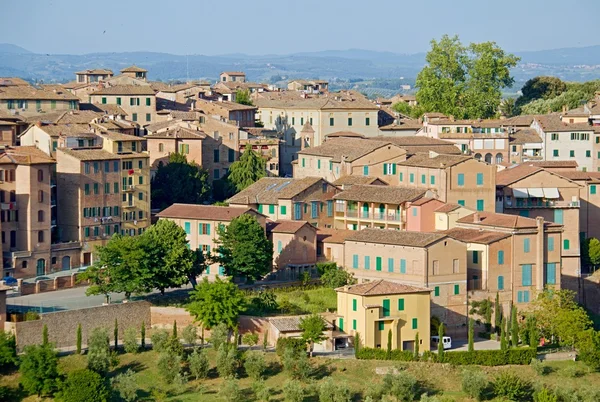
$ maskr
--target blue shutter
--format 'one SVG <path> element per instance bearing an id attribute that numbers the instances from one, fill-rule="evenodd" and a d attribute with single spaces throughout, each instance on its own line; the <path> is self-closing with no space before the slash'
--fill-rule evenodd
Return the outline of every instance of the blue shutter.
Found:
<path id="1" fill-rule="evenodd" d="M 209 235 L 210 235 L 210 226 L 212 225 L 208 224 L 206 226 L 206 233 L 204 234 Z"/>
<path id="2" fill-rule="evenodd" d="M 549 237 L 547 240 L 548 246 L 547 244 L 548 251 L 554 251 L 554 239 L 553 237 Z"/>
<path id="3" fill-rule="evenodd" d="M 498 265 L 503 265 L 504 263 L 504 251 L 500 250 L 499 252 L 498 250 Z"/>
<path id="4" fill-rule="evenodd" d="M 294 206 L 294 218 L 295 220 L 299 220 L 302 218 L 302 214 L 301 205 L 300 203 L 295 203 Z"/>
<path id="5" fill-rule="evenodd" d="M 314 218 L 318 218 L 318 202 L 314 201 L 312 201 L 311 204 L 311 218 L 316 219 Z"/>
<path id="6" fill-rule="evenodd" d="M 282 242 L 280 241 L 278 241 L 277 246 L 277 252 L 280 253 L 281 253 L 282 249 Z"/>
<path id="7" fill-rule="evenodd" d="M 484 178 L 483 173 L 477 173 L 476 180 L 476 184 L 479 186 L 483 185 L 483 182 Z"/>
<path id="8" fill-rule="evenodd" d="M 406 261 L 405 259 L 401 259 L 400 262 L 400 272 L 404 274 L 405 272 L 406 274 Z"/>
<path id="9" fill-rule="evenodd" d="M 472 260 L 473 264 L 478 264 L 478 253 L 477 251 L 473 251 L 472 254 Z"/>
<path id="10" fill-rule="evenodd" d="M 370 256 L 365 256 L 364 259 L 364 266 L 365 264 L 364 268 L 366 269 L 370 269 Z"/>
<path id="11" fill-rule="evenodd" d="M 394 259 L 392 258 L 388 258 L 388 272 L 394 272 Z"/>
<path id="12" fill-rule="evenodd" d="M 359 256 L 356 254 L 354 254 L 353 257 L 353 268 L 357 269 L 359 266 Z"/>
<path id="13" fill-rule="evenodd" d="M 550 263 L 546 264 L 546 283 L 548 284 L 552 284 L 552 285 L 556 284 L 556 263 Z"/>
<path id="14" fill-rule="evenodd" d="M 522 268 L 522 286 L 531 286 L 532 282 L 532 265 L 530 264 L 526 264 L 521 266 Z"/>
<path id="15" fill-rule="evenodd" d="M 363 165 L 363 174 L 364 176 L 368 176 L 369 174 L 369 167 L 365 165 L 364 167 Z"/>
<path id="16" fill-rule="evenodd" d="M 328 217 L 332 217 L 333 215 L 333 200 L 327 200 L 327 215 Z"/>
<path id="17" fill-rule="evenodd" d="M 184 229 L 186 234 L 190 234 L 191 230 L 191 226 L 190 222 L 185 222 L 184 225 Z"/>
<path id="18" fill-rule="evenodd" d="M 523 301 L 523 293 L 522 291 L 518 291 L 517 296 L 517 302 L 522 303 Z"/>
<path id="19" fill-rule="evenodd" d="M 504 290 L 504 277 L 502 276 L 498 276 L 497 281 L 497 286 L 498 290 Z"/>
<path id="20" fill-rule="evenodd" d="M 530 240 L 529 238 L 525 238 L 523 244 L 525 254 L 530 252 Z"/>
<path id="21" fill-rule="evenodd" d="M 464 186 L 464 175 L 463 173 L 459 173 L 457 179 L 458 186 Z"/>
<path id="22" fill-rule="evenodd" d="M 554 211 L 554 222 L 558 224 L 563 224 L 563 210 L 557 209 L 555 210 Z"/>
<path id="23" fill-rule="evenodd" d="M 523 291 L 523 302 L 528 302 L 530 301 L 529 294 L 530 296 L 530 292 L 528 291 Z"/>

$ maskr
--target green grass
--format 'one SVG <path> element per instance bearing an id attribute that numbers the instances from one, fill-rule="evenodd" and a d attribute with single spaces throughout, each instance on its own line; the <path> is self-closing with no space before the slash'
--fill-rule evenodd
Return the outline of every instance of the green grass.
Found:
<path id="1" fill-rule="evenodd" d="M 209 379 L 189 382 L 181 389 L 177 390 L 173 387 L 163 383 L 156 368 L 157 354 L 152 351 L 136 354 L 124 354 L 120 356 L 120 365 L 108 375 L 112 377 L 130 368 L 135 371 L 139 389 L 138 396 L 140 401 L 154 401 L 151 391 L 156 388 L 167 391 L 168 397 L 164 400 L 185 402 L 200 401 L 221 401 L 218 393 L 223 384 L 223 379 L 219 378 L 215 369 L 215 352 L 210 348 L 208 353 L 212 368 Z M 585 388 L 600 383 L 600 373 L 588 373 L 585 365 L 578 362 L 566 361 L 547 363 L 553 369 L 550 374 L 543 376 L 537 375 L 530 366 L 508 367 L 486 367 L 481 369 L 487 374 L 489 379 L 493 379 L 498 373 L 508 370 L 539 385 L 543 384 L 552 388 L 558 386 L 569 389 Z M 397 362 L 315 358 L 311 361 L 321 374 L 332 376 L 336 381 L 348 384 L 355 396 L 354 401 L 362 400 L 362 396 L 371 384 L 381 383 L 382 376 L 375 374 L 375 367 L 401 367 Z M 402 368 L 416 377 L 424 388 L 439 395 L 449 396 L 457 401 L 470 401 L 461 390 L 461 374 L 464 367 L 455 367 L 445 364 L 423 363 L 401 363 Z M 275 353 L 267 353 L 267 360 L 271 365 L 270 373 L 265 382 L 272 389 L 275 401 L 283 401 L 282 385 L 289 378 L 281 370 Z M 86 356 L 71 355 L 60 359 L 60 369 L 64 374 L 76 369 L 86 367 Z M 245 398 L 239 402 L 254 400 L 251 380 L 242 374 L 239 379 L 239 385 Z M 18 386 L 19 378 L 18 372 L 0 377 L 0 385 Z M 313 393 L 308 401 L 317 401 L 316 388 L 320 382 L 317 378 L 308 381 L 305 385 Z M 575 367 L 587 373 L 581 377 L 569 377 L 568 372 L 570 367 Z M 21 400 L 28 402 L 38 401 L 37 397 L 31 396 Z"/>

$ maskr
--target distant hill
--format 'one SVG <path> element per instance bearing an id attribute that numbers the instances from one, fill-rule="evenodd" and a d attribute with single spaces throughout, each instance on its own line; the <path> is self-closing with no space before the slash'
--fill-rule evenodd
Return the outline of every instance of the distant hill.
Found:
<path id="1" fill-rule="evenodd" d="M 414 84 L 414 79 L 425 63 L 425 53 L 405 54 L 356 49 L 307 52 L 285 55 L 259 55 L 227 54 L 214 56 L 196 55 L 185 56 L 154 52 L 97 53 L 77 55 L 36 54 L 13 44 L 0 44 L 0 76 L 17 76 L 34 81 L 53 82 L 63 82 L 73 80 L 75 71 L 90 68 L 110 68 L 116 73 L 127 65 L 136 64 L 148 69 L 150 79 L 168 81 L 172 80 L 205 79 L 216 81 L 220 72 L 226 70 L 244 70 L 250 80 L 275 83 L 294 78 L 316 78 L 327 79 L 334 83 L 342 83 L 337 87 L 348 87 L 348 83 L 378 80 L 396 80 L 399 88 L 400 82 Z M 546 50 L 514 53 L 522 58 L 521 63 L 513 71 L 516 80 L 515 91 L 528 79 L 540 75 L 553 75 L 565 80 L 578 81 L 597 79 L 600 75 L 600 46 Z"/>

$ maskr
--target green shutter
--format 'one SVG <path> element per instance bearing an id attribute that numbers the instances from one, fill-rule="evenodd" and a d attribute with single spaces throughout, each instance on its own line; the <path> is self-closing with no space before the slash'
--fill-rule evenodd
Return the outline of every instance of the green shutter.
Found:
<path id="1" fill-rule="evenodd" d="M 596 185 L 590 185 L 590 194 L 596 194 Z"/>
<path id="2" fill-rule="evenodd" d="M 434 289 L 434 296 L 438 297 L 440 294 L 440 290 L 439 286 L 436 286 Z"/>
<path id="3" fill-rule="evenodd" d="M 414 173 L 410 173 L 409 175 L 409 179 L 410 183 L 414 183 Z"/>
<path id="4" fill-rule="evenodd" d="M 399 299 L 398 300 L 398 310 L 400 311 L 404 311 L 405 306 L 404 305 L 404 300 L 405 299 L 401 298 Z"/>
<path id="5" fill-rule="evenodd" d="M 418 320 L 417 318 L 413 318 L 412 321 L 412 329 L 417 329 L 418 327 Z"/>
<path id="6" fill-rule="evenodd" d="M 430 183 L 431 185 L 435 185 L 435 177 L 436 176 L 432 175 L 430 177 Z"/>
<path id="7" fill-rule="evenodd" d="M 394 272 L 394 259 L 392 258 L 388 258 L 388 272 Z"/>
<path id="8" fill-rule="evenodd" d="M 484 211 L 484 200 L 478 199 L 476 205 L 477 211 Z"/>
<path id="9" fill-rule="evenodd" d="M 376 269 L 377 271 L 381 271 L 382 269 L 382 258 L 380 257 L 376 257 Z"/>
<path id="10" fill-rule="evenodd" d="M 353 256 L 353 268 L 356 269 L 358 268 L 359 262 L 358 264 L 359 256 L 355 254 Z"/>
<path id="11" fill-rule="evenodd" d="M 400 273 L 406 273 L 406 261 L 405 259 L 401 259 L 400 262 Z"/>
<path id="12" fill-rule="evenodd" d="M 570 248 L 570 241 L 568 239 L 564 239 L 566 240 L 563 240 L 563 246 L 564 250 L 569 250 Z"/>
<path id="13" fill-rule="evenodd" d="M 286 215 L 287 211 L 286 212 L 286 207 L 287 206 L 283 205 L 281 206 L 280 207 L 280 214 L 282 215 Z"/>
<path id="14" fill-rule="evenodd" d="M 365 166 L 367 165 L 363 166 L 363 174 L 364 176 L 368 176 L 369 174 L 369 166 Z"/>
<path id="15" fill-rule="evenodd" d="M 275 205 L 271 204 L 269 206 L 269 214 L 274 214 L 275 212 Z"/>
<path id="16" fill-rule="evenodd" d="M 352 322 L 352 329 L 355 330 L 357 329 L 357 323 L 356 319 L 353 319 Z"/>
<path id="17" fill-rule="evenodd" d="M 378 329 L 379 331 L 383 331 L 385 327 L 385 325 L 383 321 L 379 321 L 378 324 Z"/>
<path id="18" fill-rule="evenodd" d="M 454 295 L 456 295 L 460 294 L 460 286 L 457 284 L 455 284 L 454 287 Z"/>
<path id="19" fill-rule="evenodd" d="M 357 311 L 357 299 L 353 299 L 352 302 L 352 309 L 353 311 Z"/>
<path id="20" fill-rule="evenodd" d="M 344 331 L 344 322 L 343 318 L 339 318 L 339 327 L 340 331 Z"/>
<path id="21" fill-rule="evenodd" d="M 390 316 L 390 300 L 388 299 L 384 299 L 383 302 L 383 316 L 386 317 Z"/>

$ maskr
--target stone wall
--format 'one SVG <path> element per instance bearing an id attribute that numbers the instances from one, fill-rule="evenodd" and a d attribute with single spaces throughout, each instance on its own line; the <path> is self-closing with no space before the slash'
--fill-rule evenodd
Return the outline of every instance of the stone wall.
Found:
<path id="1" fill-rule="evenodd" d="M 103 327 L 107 329 L 112 341 L 115 319 L 118 319 L 119 334 L 121 340 L 125 330 L 130 327 L 140 329 L 143 321 L 146 325 L 146 329 L 150 329 L 151 322 L 150 303 L 145 301 L 140 301 L 74 310 L 43 314 L 39 320 L 14 323 L 17 346 L 21 351 L 24 346 L 41 343 L 44 323 L 48 327 L 49 341 L 59 348 L 75 348 L 76 342 L 77 325 L 81 323 L 83 344 L 85 345 L 88 335 L 94 328 Z"/>

